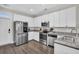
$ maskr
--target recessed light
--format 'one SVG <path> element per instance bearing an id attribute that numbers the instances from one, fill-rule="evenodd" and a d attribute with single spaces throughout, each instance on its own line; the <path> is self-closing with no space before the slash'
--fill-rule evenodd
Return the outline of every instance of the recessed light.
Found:
<path id="1" fill-rule="evenodd" d="M 34 9 L 30 9 L 30 11 L 34 11 Z"/>

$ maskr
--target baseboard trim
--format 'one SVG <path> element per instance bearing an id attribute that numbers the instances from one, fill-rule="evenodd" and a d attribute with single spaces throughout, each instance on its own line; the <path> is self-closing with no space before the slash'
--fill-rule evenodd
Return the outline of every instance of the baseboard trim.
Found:
<path id="1" fill-rule="evenodd" d="M 7 46 L 11 46 L 12 45 L 13 47 L 14 43 L 10 43 L 8 44 L 0 45 L 0 47 Z"/>
<path id="2" fill-rule="evenodd" d="M 47 46 L 46 44 L 42 43 L 39 41 L 33 39 L 28 41 L 26 44 L 28 44 L 29 42 L 34 41 L 38 43 L 41 43 L 43 45 Z M 11 45 L 13 46 L 13 45 L 15 45 L 15 43 L 9 43 L 9 44 L 0 45 L 0 47 L 3 47 L 3 46 L 11 46 Z M 22 46 L 23 44 L 21 44 Z M 49 48 L 50 46 L 48 46 Z M 20 46 L 20 45 L 17 45 Z M 24 44 L 25 44 L 25 43 Z M 51 47 L 52 48 L 52 47 Z"/>

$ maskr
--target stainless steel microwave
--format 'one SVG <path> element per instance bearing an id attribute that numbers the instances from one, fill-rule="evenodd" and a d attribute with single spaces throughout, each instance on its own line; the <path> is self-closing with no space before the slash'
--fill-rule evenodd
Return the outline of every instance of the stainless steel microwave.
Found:
<path id="1" fill-rule="evenodd" d="M 49 22 L 43 22 L 42 21 L 41 26 L 48 27 L 49 26 Z"/>

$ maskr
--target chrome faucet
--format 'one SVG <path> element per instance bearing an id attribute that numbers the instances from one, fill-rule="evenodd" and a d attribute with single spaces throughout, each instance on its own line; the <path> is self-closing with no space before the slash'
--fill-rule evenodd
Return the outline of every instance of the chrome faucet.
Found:
<path id="1" fill-rule="evenodd" d="M 71 33 L 73 33 L 73 30 L 77 30 L 75 29 L 71 29 Z"/>

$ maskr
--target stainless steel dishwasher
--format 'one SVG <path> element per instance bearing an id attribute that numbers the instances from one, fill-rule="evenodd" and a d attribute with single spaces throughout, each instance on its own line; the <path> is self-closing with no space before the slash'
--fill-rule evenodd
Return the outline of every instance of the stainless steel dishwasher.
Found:
<path id="1" fill-rule="evenodd" d="M 47 42 L 47 46 L 54 47 L 54 40 L 58 39 L 57 38 L 57 35 L 55 34 L 48 34 Z"/>

